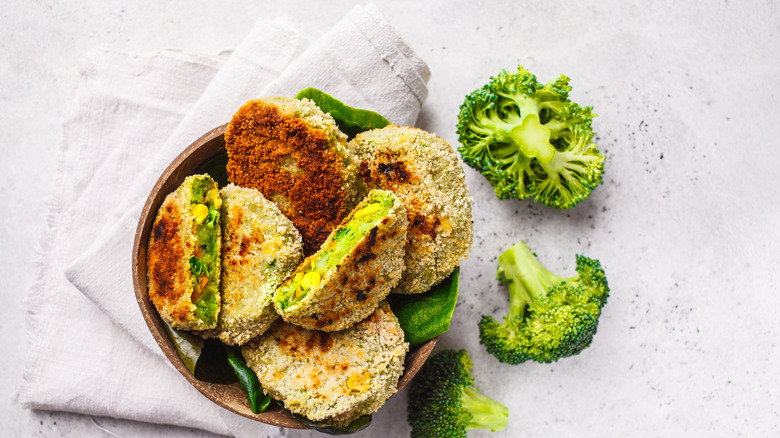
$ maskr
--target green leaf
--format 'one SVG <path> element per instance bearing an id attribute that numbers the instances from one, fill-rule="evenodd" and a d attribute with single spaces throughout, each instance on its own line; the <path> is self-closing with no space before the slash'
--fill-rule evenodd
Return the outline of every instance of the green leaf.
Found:
<path id="1" fill-rule="evenodd" d="M 315 88 L 307 88 L 300 91 L 296 96 L 297 99 L 307 98 L 311 100 L 323 111 L 330 114 L 334 119 L 341 130 L 351 139 L 362 132 L 374 129 L 378 129 L 390 125 L 389 121 L 381 115 L 372 111 L 350 107 L 334 97 Z"/>
<path id="2" fill-rule="evenodd" d="M 247 365 L 239 350 L 234 347 L 229 347 L 215 339 L 206 339 L 203 343 L 202 353 L 193 374 L 197 379 L 211 383 L 226 384 L 239 383 L 248 400 L 250 407 L 254 413 L 265 412 L 271 401 L 271 396 L 264 394 L 256 374 Z"/>
<path id="3" fill-rule="evenodd" d="M 163 322 L 167 332 L 174 345 L 178 355 L 188 370 L 194 375 L 197 363 L 201 355 L 204 342 L 202 338 L 185 331 L 179 330 L 172 327 L 166 322 Z"/>
<path id="4" fill-rule="evenodd" d="M 292 414 L 294 418 L 311 428 L 319 432 L 331 435 L 344 435 L 356 433 L 368 427 L 371 423 L 372 419 L 371 415 L 364 415 L 354 420 L 346 426 L 336 426 L 321 422 L 315 422 L 297 414 Z"/>
<path id="5" fill-rule="evenodd" d="M 248 399 L 251 408 L 253 413 L 260 413 L 265 411 L 270 404 L 271 400 L 270 395 L 264 393 L 256 374 L 252 369 L 248 367 L 244 358 L 239 349 L 232 347 L 227 347 L 228 362 Z"/>
<path id="6" fill-rule="evenodd" d="M 194 375 L 197 379 L 211 383 L 224 384 L 228 384 L 235 383 L 237 380 L 230 367 L 228 360 L 228 355 L 226 347 L 222 342 L 216 339 L 205 339 L 203 344 L 202 353 L 195 369 Z"/>
<path id="7" fill-rule="evenodd" d="M 212 177 L 217 183 L 219 187 L 223 187 L 229 184 L 228 176 L 226 168 L 228 160 L 227 152 L 224 152 L 219 155 L 204 163 L 199 169 L 197 173 L 201 174 L 205 173 Z"/>
<path id="8" fill-rule="evenodd" d="M 418 345 L 431 339 L 447 331 L 454 311 L 458 296 L 459 267 L 456 267 L 452 274 L 440 283 L 425 293 L 412 295 L 392 294 L 388 297 L 388 301 L 405 334 L 405 339 L 412 346 Z"/>

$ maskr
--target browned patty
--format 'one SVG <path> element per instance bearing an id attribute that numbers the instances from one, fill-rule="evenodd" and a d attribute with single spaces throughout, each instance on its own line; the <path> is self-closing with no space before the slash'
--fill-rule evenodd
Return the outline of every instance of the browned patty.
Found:
<path id="1" fill-rule="evenodd" d="M 211 329 L 216 325 L 220 302 L 218 293 L 215 298 L 215 305 L 211 307 L 202 303 L 202 299 L 209 300 L 202 288 L 207 284 L 218 284 L 220 275 L 219 264 L 211 271 L 211 275 L 197 290 L 193 282 L 199 281 L 192 275 L 189 261 L 191 256 L 201 257 L 202 251 L 193 221 L 192 206 L 193 199 L 192 188 L 195 182 L 206 181 L 206 188 L 213 190 L 216 194 L 217 185 L 210 177 L 203 175 L 193 175 L 186 178 L 176 190 L 166 196 L 153 223 L 147 250 L 147 266 L 148 292 L 150 300 L 158 310 L 162 319 L 176 328 L 187 330 L 200 330 Z M 210 236 L 216 239 L 216 254 L 220 251 L 220 233 L 219 226 L 215 226 Z M 218 197 L 215 201 L 215 208 L 219 208 L 220 203 Z M 216 294 L 216 285 L 213 290 Z"/>
<path id="2" fill-rule="evenodd" d="M 223 232 L 221 285 L 220 290 L 222 301 L 217 327 L 213 330 L 199 333 L 204 337 L 217 337 L 226 344 L 240 345 L 263 333 L 278 316 L 275 311 L 272 302 L 273 293 L 276 288 L 302 260 L 302 247 L 300 235 L 291 222 L 279 212 L 277 207 L 256 190 L 239 187 L 231 184 L 219 190 L 222 203 L 220 214 Z"/>
<path id="3" fill-rule="evenodd" d="M 224 136 L 229 158 L 227 168 L 229 180 L 239 186 L 257 189 L 278 206 L 284 215 L 289 218 L 301 233 L 306 255 L 313 254 L 359 199 L 359 180 L 355 161 L 345 147 L 347 137 L 338 130 L 333 119 L 307 100 L 302 101 L 290 98 L 266 98 L 247 102 L 233 117 Z"/>
<path id="4" fill-rule="evenodd" d="M 468 254 L 472 244 L 473 232 L 471 200 L 465 181 L 465 174 L 454 149 L 440 137 L 416 128 L 391 126 L 358 134 L 348 145 L 360 160 L 360 173 L 369 189 L 380 188 L 393 191 L 404 203 L 408 217 L 408 224 L 404 274 L 393 293 L 423 293 L 446 278 Z"/>

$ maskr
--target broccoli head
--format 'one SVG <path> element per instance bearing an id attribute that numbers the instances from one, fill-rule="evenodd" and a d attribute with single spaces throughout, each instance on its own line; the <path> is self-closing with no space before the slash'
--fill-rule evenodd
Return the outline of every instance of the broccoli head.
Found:
<path id="1" fill-rule="evenodd" d="M 429 358 L 412 381 L 409 392 L 408 421 L 412 429 L 411 434 L 412 438 L 466 437 L 469 429 L 489 429 L 495 432 L 503 429 L 506 425 L 508 417 L 508 410 L 506 406 L 479 393 L 473 385 L 474 380 L 471 374 L 472 363 L 466 350 L 444 350 Z"/>
<path id="2" fill-rule="evenodd" d="M 483 315 L 479 323 L 480 342 L 486 346 L 488 352 L 504 363 L 517 364 L 530 360 L 542 363 L 550 363 L 562 358 L 578 354 L 590 345 L 597 328 L 599 317 L 609 294 L 607 279 L 599 261 L 579 255 L 575 256 L 577 276 L 566 278 L 553 274 L 541 265 L 535 255 L 524 242 L 520 242 L 499 256 L 498 279 L 508 285 L 510 303 L 507 315 L 501 323 L 489 316 Z"/>
<path id="3" fill-rule="evenodd" d="M 503 70 L 487 84 L 467 96 L 459 111 L 457 130 L 461 145 L 458 149 L 465 163 L 481 172 L 494 187 L 495 192 L 500 199 L 516 198 L 521 199 L 531 198 L 542 203 L 562 209 L 573 207 L 586 198 L 602 180 L 605 157 L 599 153 L 597 146 L 593 141 L 592 120 L 595 116 L 591 107 L 581 107 L 569 99 L 569 78 L 563 75 L 546 85 L 539 83 L 535 76 L 521 66 L 515 74 Z"/>

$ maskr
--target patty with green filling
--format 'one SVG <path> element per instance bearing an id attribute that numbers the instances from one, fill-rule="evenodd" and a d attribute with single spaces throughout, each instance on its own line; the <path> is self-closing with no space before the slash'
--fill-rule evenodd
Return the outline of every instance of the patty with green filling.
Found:
<path id="1" fill-rule="evenodd" d="M 148 291 L 150 299 L 163 319 L 175 328 L 187 330 L 202 330 L 214 328 L 217 323 L 220 306 L 219 284 L 220 272 L 221 232 L 219 222 L 221 201 L 216 183 L 207 175 L 194 175 L 186 178 L 179 187 L 165 198 L 153 224 L 148 245 L 147 260 Z"/>
<path id="2" fill-rule="evenodd" d="M 292 223 L 281 213 L 276 205 L 266 199 L 259 191 L 230 184 L 219 191 L 222 203 L 220 211 L 222 234 L 222 275 L 220 289 L 222 304 L 216 329 L 198 333 L 204 337 L 215 337 L 230 345 L 240 345 L 263 333 L 278 317 L 272 302 L 273 293 L 303 259 L 301 236 Z"/>
<path id="3" fill-rule="evenodd" d="M 468 254 L 472 245 L 473 231 L 471 200 L 465 181 L 465 174 L 454 149 L 445 141 L 436 135 L 416 128 L 392 126 L 359 133 L 348 145 L 361 161 L 360 174 L 369 189 L 379 188 L 392 191 L 403 201 L 408 217 L 408 225 L 404 275 L 392 292 L 411 294 L 425 292 L 448 276 Z"/>
<path id="4" fill-rule="evenodd" d="M 384 300 L 371 315 L 349 329 L 336 332 L 310 331 L 278 319 L 263 336 L 254 339 L 242 347 L 242 353 L 249 367 L 255 371 L 263 389 L 292 412 L 306 417 L 313 421 L 320 421 L 342 426 L 361 416 L 375 412 L 397 389 L 397 385 L 404 368 L 404 360 L 409 347 L 404 340 L 404 334 L 396 317 Z"/>
<path id="5" fill-rule="evenodd" d="M 277 311 L 286 321 L 306 328 L 327 331 L 342 330 L 367 317 L 386 296 L 401 277 L 404 266 L 403 260 L 407 224 L 405 207 L 392 192 L 384 190 L 372 190 L 328 237 L 318 252 L 306 258 L 277 290 L 274 295 L 274 305 Z"/>

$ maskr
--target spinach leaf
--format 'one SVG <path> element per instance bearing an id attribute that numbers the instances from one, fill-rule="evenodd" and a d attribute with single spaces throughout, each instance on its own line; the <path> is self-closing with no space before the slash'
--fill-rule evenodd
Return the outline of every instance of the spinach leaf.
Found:
<path id="1" fill-rule="evenodd" d="M 227 347 L 227 356 L 228 362 L 248 399 L 253 413 L 260 413 L 265 411 L 270 404 L 271 400 L 270 395 L 264 393 L 256 374 L 252 369 L 248 367 L 244 358 L 239 349 L 235 347 Z"/>
<path id="2" fill-rule="evenodd" d="M 204 342 L 202 338 L 186 331 L 176 329 L 170 326 L 167 322 L 163 321 L 166 330 L 173 343 L 178 355 L 188 370 L 194 375 L 197 363 L 201 355 Z"/>
<path id="3" fill-rule="evenodd" d="M 405 334 L 405 339 L 412 346 L 418 345 L 431 339 L 447 331 L 449 327 L 458 296 L 459 267 L 456 267 L 452 274 L 436 286 L 424 293 L 412 295 L 392 294 L 388 297 L 388 301 L 400 324 Z"/>
<path id="4" fill-rule="evenodd" d="M 336 426 L 321 422 L 315 422 L 297 414 L 292 414 L 294 418 L 305 424 L 307 426 L 319 432 L 331 435 L 345 435 L 355 433 L 365 429 L 371 424 L 372 419 L 371 415 L 364 415 L 354 420 L 346 426 Z"/>
<path id="5" fill-rule="evenodd" d="M 247 397 L 250 407 L 254 413 L 264 412 L 268 407 L 271 401 L 271 397 L 264 393 L 257 377 L 253 370 L 247 366 L 246 362 L 238 348 L 228 346 L 215 339 L 206 339 L 203 343 L 202 352 L 193 373 L 196 378 L 203 381 L 220 384 L 230 384 L 238 382 Z"/>
<path id="6" fill-rule="evenodd" d="M 199 359 L 193 375 L 200 380 L 212 383 L 223 384 L 231 384 L 237 381 L 235 376 L 231 371 L 228 361 L 228 353 L 225 345 L 220 341 L 216 339 L 206 339 L 204 342 L 200 359 Z"/>
<path id="7" fill-rule="evenodd" d="M 207 174 L 218 183 L 218 187 L 223 187 L 229 184 L 228 176 L 226 168 L 228 160 L 227 152 L 223 152 L 205 163 L 199 168 L 198 174 Z"/>
<path id="8" fill-rule="evenodd" d="M 323 111 L 330 114 L 334 119 L 341 130 L 351 139 L 362 132 L 374 129 L 378 129 L 390 125 L 389 121 L 381 115 L 372 111 L 350 107 L 334 97 L 315 88 L 307 88 L 300 91 L 296 96 L 297 99 L 307 98 L 311 100 Z"/>

